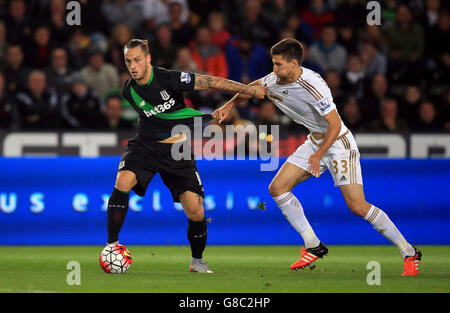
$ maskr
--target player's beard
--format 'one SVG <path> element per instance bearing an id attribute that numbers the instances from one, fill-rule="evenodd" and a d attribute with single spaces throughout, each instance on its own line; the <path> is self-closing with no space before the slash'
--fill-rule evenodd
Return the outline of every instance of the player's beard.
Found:
<path id="1" fill-rule="evenodd" d="M 148 72 L 148 67 L 147 65 L 141 77 L 140 76 L 140 80 L 143 80 L 146 76 Z"/>
<path id="2" fill-rule="evenodd" d="M 139 82 L 143 80 L 146 76 L 148 72 L 148 67 L 147 65 L 143 73 L 140 77 L 136 77 L 135 80 Z"/>

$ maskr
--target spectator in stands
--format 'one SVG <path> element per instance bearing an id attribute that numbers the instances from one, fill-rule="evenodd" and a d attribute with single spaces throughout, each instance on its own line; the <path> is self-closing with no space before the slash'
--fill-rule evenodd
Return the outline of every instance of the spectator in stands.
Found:
<path id="1" fill-rule="evenodd" d="M 361 59 L 366 76 L 371 79 L 375 76 L 373 75 L 379 74 L 386 75 L 386 71 L 387 63 L 385 56 L 380 52 L 378 50 L 374 44 L 370 42 L 366 42 L 362 45 L 361 54 L 360 52 Z"/>
<path id="2" fill-rule="evenodd" d="M 435 24 L 436 26 L 439 14 L 440 4 L 440 0 L 426 0 L 425 5 L 425 10 L 423 10 L 419 16 L 419 20 L 422 25 L 425 32 L 426 34 Z"/>
<path id="3" fill-rule="evenodd" d="M 260 104 L 260 106 L 258 114 L 256 118 L 255 124 L 258 125 L 271 125 L 278 124 L 280 117 L 277 113 L 276 109 L 274 105 L 271 101 L 267 100 L 263 100 Z"/>
<path id="4" fill-rule="evenodd" d="M 290 30 L 294 33 L 294 36 L 292 37 L 309 46 L 313 43 L 314 39 L 314 29 L 309 25 L 295 12 L 289 12 L 286 18 L 286 28 Z"/>
<path id="5" fill-rule="evenodd" d="M 333 12 L 329 11 L 324 0 L 312 0 L 310 5 L 307 9 L 303 11 L 302 16 L 303 20 L 314 29 L 314 36 L 316 39 L 320 37 L 322 33 L 324 26 L 328 24 L 333 23 L 335 19 Z"/>
<path id="6" fill-rule="evenodd" d="M 397 101 L 393 98 L 385 98 L 381 103 L 380 114 L 380 118 L 372 121 L 370 125 L 370 130 L 378 132 L 397 132 L 408 131 L 409 128 L 406 120 L 398 118 L 398 112 Z"/>
<path id="7" fill-rule="evenodd" d="M 256 125 L 274 125 L 279 123 L 280 119 L 280 117 L 277 113 L 276 109 L 274 105 L 271 101 L 267 100 L 263 100 L 260 104 L 260 106 L 255 122 Z"/>
<path id="8" fill-rule="evenodd" d="M 361 106 L 361 111 L 363 115 L 365 121 L 369 121 L 375 119 L 379 115 L 382 100 L 388 96 L 388 85 L 387 80 L 385 76 L 381 74 L 376 74 L 373 78 L 370 85 L 370 89 L 366 93 L 364 99 L 360 102 Z"/>
<path id="9" fill-rule="evenodd" d="M 350 0 L 346 1 L 342 1 L 336 8 L 334 12 L 335 20 L 338 27 L 344 26 L 348 26 L 354 31 L 364 26 L 366 22 L 367 10 L 365 6 L 360 0 Z"/>
<path id="10" fill-rule="evenodd" d="M 5 64 L 4 65 L 4 61 L 6 57 L 6 53 L 8 44 L 6 40 L 6 26 L 0 19 L 0 68 L 4 68 Z"/>
<path id="11" fill-rule="evenodd" d="M 262 8 L 261 13 L 265 20 L 266 20 L 277 29 L 280 30 L 284 25 L 286 18 L 287 13 L 290 9 L 292 3 L 286 3 L 289 1 L 283 0 L 273 0 L 271 1 L 264 1 L 262 4 Z"/>
<path id="12" fill-rule="evenodd" d="M 76 27 L 70 37 L 67 47 L 69 59 L 69 62 L 72 68 L 76 70 L 80 70 L 88 61 L 89 57 L 89 47 L 91 43 L 90 38 L 84 34 L 82 27 Z"/>
<path id="13" fill-rule="evenodd" d="M 125 65 L 124 59 L 123 48 L 127 42 L 129 42 L 133 37 L 131 30 L 128 25 L 124 24 L 117 24 L 113 27 L 111 38 L 109 44 L 108 54 L 106 59 L 113 65 L 117 68 L 119 72 L 126 71 L 127 69 Z"/>
<path id="14" fill-rule="evenodd" d="M 67 39 L 70 35 L 71 30 L 66 20 L 67 13 L 66 8 L 66 1 L 62 0 L 51 0 L 49 6 L 49 16 L 46 18 L 49 23 L 49 31 L 52 43 L 60 46 L 64 45 Z M 96 20 L 98 23 L 98 16 L 96 16 Z M 82 23 L 83 27 L 86 25 Z"/>
<path id="15" fill-rule="evenodd" d="M 186 47 L 183 47 L 178 50 L 177 54 L 177 58 L 174 64 L 173 68 L 176 70 L 184 72 L 199 72 L 197 65 L 192 59 L 190 50 Z"/>
<path id="16" fill-rule="evenodd" d="M 346 50 L 348 54 L 356 54 L 358 51 L 359 41 L 356 35 L 354 29 L 349 25 L 351 24 L 343 24 L 338 27 L 338 32 L 337 43 L 339 43 Z"/>
<path id="17" fill-rule="evenodd" d="M 280 33 L 279 39 L 282 40 L 288 38 L 296 38 L 295 32 L 291 29 L 289 28 L 285 28 L 281 30 Z"/>
<path id="18" fill-rule="evenodd" d="M 423 100 L 422 94 L 419 86 L 415 85 L 409 85 L 406 89 L 402 98 L 399 103 L 399 116 L 410 121 L 417 120 L 418 117 L 419 107 Z"/>
<path id="19" fill-rule="evenodd" d="M 168 6 L 168 2 L 159 0 L 145 0 L 140 2 L 142 15 L 143 15 L 144 24 L 149 31 L 151 29 L 155 30 L 157 26 L 163 23 L 168 23 L 169 21 Z"/>
<path id="20" fill-rule="evenodd" d="M 108 20 L 105 17 L 102 12 L 102 6 L 104 1 L 91 1 L 84 0 L 78 1 L 81 6 L 81 24 L 84 30 L 88 33 L 94 33 L 98 32 L 102 33 L 106 35 L 109 34 Z M 70 25 L 69 28 L 73 28 Z M 68 36 L 64 37 L 67 38 Z"/>
<path id="21" fill-rule="evenodd" d="M 324 78 L 327 84 L 330 89 L 333 100 L 336 105 L 339 112 L 342 110 L 344 103 L 346 100 L 347 96 L 342 88 L 342 84 L 341 77 L 339 74 L 339 72 L 333 69 L 330 69 L 325 73 Z"/>
<path id="22" fill-rule="evenodd" d="M 249 34 L 253 39 L 255 43 L 258 43 L 268 47 L 272 46 L 276 41 L 278 37 L 277 35 L 277 31 L 274 27 L 269 21 L 265 20 L 261 12 L 261 5 L 260 1 L 256 0 L 246 0 L 244 4 L 244 14 L 241 19 L 239 25 L 239 30 L 238 30 L 240 34 Z"/>
<path id="23" fill-rule="evenodd" d="M 440 111 L 441 112 L 443 117 L 444 127 L 447 132 L 450 132 L 450 88 L 448 88 L 446 92 L 442 97 L 439 107 Z"/>
<path id="24" fill-rule="evenodd" d="M 449 50 L 445 42 L 450 42 L 450 15 L 448 11 L 444 10 L 439 12 L 438 19 L 435 25 L 431 27 L 428 33 L 427 39 L 426 50 L 426 54 L 428 59 L 434 63 L 431 68 L 433 71 L 439 69 L 443 65 L 445 57 L 449 54 Z"/>
<path id="25" fill-rule="evenodd" d="M 31 128 L 38 129 L 54 129 L 60 127 L 60 110 L 57 93 L 52 87 L 48 88 L 46 84 L 46 77 L 44 72 L 39 70 L 34 70 L 29 73 L 27 84 L 27 89 L 16 94 L 16 99 L 21 121 L 20 123 L 22 128 L 27 129 Z"/>
<path id="26" fill-rule="evenodd" d="M 90 54 L 89 62 L 80 72 L 88 86 L 93 89 L 102 97 L 106 96 L 108 92 L 115 89 L 120 88 L 119 83 L 119 77 L 117 69 L 113 65 L 105 63 L 103 55 L 101 51 L 97 50 L 93 50 Z"/>
<path id="27" fill-rule="evenodd" d="M 6 88 L 5 81 L 4 73 L 0 71 L 0 128 L 5 129 L 15 129 L 19 128 L 19 115 L 17 109 L 16 103 L 12 97 L 8 92 Z"/>
<path id="28" fill-rule="evenodd" d="M 46 70 L 46 74 L 48 86 L 53 87 L 57 92 L 61 97 L 61 95 L 70 91 L 70 77 L 73 73 L 73 70 L 69 67 L 68 62 L 68 58 L 66 50 L 63 48 L 55 48 L 51 54 L 51 65 Z"/>
<path id="29" fill-rule="evenodd" d="M 127 24 L 131 28 L 133 32 L 137 31 L 140 25 L 143 20 L 143 15 L 138 2 L 125 0 L 112 0 L 103 3 L 101 9 L 103 15 L 107 20 L 111 27 L 116 24 L 121 23 Z"/>
<path id="30" fill-rule="evenodd" d="M 196 32 L 196 28 L 194 27 L 186 21 L 183 20 L 183 12 L 182 3 L 174 1 L 169 3 L 169 21 L 170 27 L 172 31 L 172 43 L 178 46 L 188 46 L 190 41 L 195 37 Z"/>
<path id="31" fill-rule="evenodd" d="M 226 18 L 224 14 L 220 12 L 213 12 L 208 16 L 209 24 L 208 23 L 211 34 L 210 37 L 212 43 L 216 44 L 224 52 L 227 44 L 231 37 L 230 33 L 225 27 L 226 22 Z"/>
<path id="32" fill-rule="evenodd" d="M 5 74 L 6 82 L 7 89 L 11 94 L 21 90 L 25 89 L 27 83 L 28 75 L 31 69 L 24 64 L 24 56 L 23 51 L 21 46 L 17 44 L 13 44 L 8 46 L 6 56 L 6 68 L 4 74 Z"/>
<path id="33" fill-rule="evenodd" d="M 354 97 L 349 97 L 343 106 L 341 115 L 342 119 L 345 124 L 351 131 L 356 132 L 364 130 L 365 121 L 362 118 L 357 99 Z"/>
<path id="34" fill-rule="evenodd" d="M 303 57 L 302 66 L 303 66 L 316 72 L 320 75 L 323 76 L 325 72 L 324 71 L 320 64 L 310 58 L 310 52 L 309 54 L 310 49 L 309 48 L 304 41 L 303 43 L 302 41 L 303 51 Z M 293 38 L 295 37 L 290 37 Z"/>
<path id="35" fill-rule="evenodd" d="M 326 71 L 331 68 L 338 70 L 340 72 L 342 72 L 346 64 L 347 52 L 341 45 L 336 42 L 337 36 L 335 27 L 332 25 L 327 25 L 322 28 L 321 40 L 316 42 L 309 50 L 309 56 L 310 60 L 318 63 L 324 71 Z"/>
<path id="36" fill-rule="evenodd" d="M 178 48 L 171 43 L 172 35 L 171 29 L 168 24 L 160 24 L 156 30 L 156 39 L 150 46 L 151 56 L 153 65 L 170 69 L 173 65 L 176 59 Z"/>
<path id="37" fill-rule="evenodd" d="M 62 97 L 61 102 L 61 112 L 63 123 L 62 122 L 64 128 L 79 129 L 83 129 L 96 128 L 97 123 L 102 120 L 103 116 L 102 112 L 103 104 L 102 98 L 92 89 L 88 87 L 82 75 L 76 73 L 71 76 L 71 88 L 70 92 Z"/>
<path id="38" fill-rule="evenodd" d="M 443 124 L 436 111 L 434 104 L 430 101 L 423 101 L 420 105 L 418 111 L 418 117 L 412 124 L 412 131 L 417 132 L 442 132 L 444 129 Z"/>
<path id="39" fill-rule="evenodd" d="M 387 49 L 386 45 L 386 41 L 384 37 L 380 27 L 377 25 L 367 25 L 363 31 L 361 33 L 359 37 L 361 42 L 364 43 L 368 43 L 366 42 L 373 44 L 384 56 Z"/>
<path id="40" fill-rule="evenodd" d="M 303 65 L 322 75 L 327 82 L 341 114 L 356 115 L 353 100 L 345 101 L 348 96 L 357 97 L 360 114 L 367 125 L 379 115 L 382 99 L 394 95 L 398 101 L 398 117 L 407 119 L 416 129 L 422 105 L 424 113 L 433 111 L 428 104 L 422 104 L 426 99 L 435 106 L 434 115 L 440 117 L 450 132 L 450 110 L 447 94 L 450 78 L 450 53 L 445 43 L 450 41 L 449 33 L 450 21 L 447 1 L 433 0 L 417 0 L 407 1 L 385 0 L 382 4 L 382 25 L 366 25 L 367 10 L 361 1 L 312 0 L 306 1 L 284 0 L 261 0 L 189 1 L 190 13 L 187 0 L 130 0 L 80 1 L 82 26 L 67 26 L 65 0 L 28 1 L 20 0 L 0 1 L 0 69 L 3 73 L 5 87 L 1 95 L 0 120 L 5 117 L 5 97 L 14 100 L 20 91 L 27 91 L 28 74 L 34 69 L 46 69 L 47 87 L 54 87 L 59 96 L 72 91 L 66 80 L 73 70 L 90 69 L 93 74 L 85 76 L 90 86 L 103 88 L 111 77 L 116 81 L 118 72 L 122 83 L 129 77 L 124 65 L 122 47 L 132 37 L 149 39 L 153 64 L 183 71 L 211 73 L 223 68 L 211 52 L 210 45 L 197 46 L 191 51 L 190 41 L 197 42 L 196 28 L 205 25 L 211 30 L 209 44 L 215 44 L 225 55 L 228 78 L 249 82 L 268 73 L 272 65 L 266 51 L 268 69 L 263 69 L 265 62 L 255 57 L 255 48 L 260 42 L 266 50 L 281 38 L 295 38 L 300 40 L 304 47 Z M 226 95 L 205 91 L 186 94 L 188 105 L 209 113 L 225 100 Z M 95 63 L 110 63 L 112 74 L 92 71 L 90 53 L 94 48 L 105 53 L 105 61 Z M 250 105 L 236 108 L 242 117 L 254 119 L 260 101 L 249 100 Z M 156 38 L 156 26 L 168 22 L 173 32 L 171 40 Z M 125 102 L 122 117 L 136 121 L 136 111 Z M 355 64 L 353 54 L 359 54 L 362 64 L 362 70 L 346 70 L 346 65 Z M 360 76 L 363 70 L 368 83 L 362 96 Z M 117 91 L 123 84 L 113 83 L 113 88 L 107 87 L 104 96 Z M 321 32 L 334 22 L 335 30 Z M 37 35 L 40 45 L 33 45 L 33 34 Z M 164 49 L 158 52 L 159 46 L 170 47 L 171 53 Z M 249 46 L 242 38 L 254 38 Z M 198 60 L 210 66 L 200 68 Z M 326 34 L 330 43 L 325 45 Z M 165 61 L 166 57 L 177 62 Z"/>
<path id="41" fill-rule="evenodd" d="M 7 35 L 7 42 L 17 44 L 20 43 L 24 43 L 29 42 L 32 31 L 32 24 L 31 20 L 27 14 L 26 9 L 26 5 L 24 0 L 12 0 L 9 2 L 8 13 L 9 13 L 6 19 L 6 26 L 8 30 Z"/>
<path id="42" fill-rule="evenodd" d="M 232 80 L 238 81 L 247 84 L 266 75 L 271 69 L 271 65 L 269 57 L 265 48 L 261 45 L 254 42 L 250 35 L 246 36 L 244 33 L 238 40 L 228 44 L 225 52 L 229 71 L 228 77 Z"/>
<path id="43" fill-rule="evenodd" d="M 181 6 L 181 14 L 180 18 L 183 23 L 188 22 L 189 8 L 188 4 L 186 0 L 143 0 L 138 3 L 142 12 L 145 23 L 149 25 L 152 24 L 154 29 L 159 25 L 164 23 L 168 23 L 170 19 L 169 14 L 169 7 L 172 2 L 178 2 Z"/>
<path id="44" fill-rule="evenodd" d="M 38 26 L 35 30 L 33 36 L 33 40 L 30 44 L 26 46 L 26 62 L 34 68 L 41 69 L 45 69 L 50 63 L 50 56 L 52 48 L 50 41 L 50 32 L 46 26 Z"/>
<path id="45" fill-rule="evenodd" d="M 207 75 L 218 76 L 226 78 L 228 77 L 228 72 L 227 63 L 225 55 L 215 44 L 211 42 L 210 37 L 210 30 L 206 27 L 203 26 L 198 28 L 197 33 L 196 39 L 191 42 L 189 46 L 191 51 L 192 59 L 196 62 L 197 66 L 200 71 L 209 74 Z"/>
<path id="46" fill-rule="evenodd" d="M 219 104 L 223 102 L 227 98 L 224 94 L 216 92 L 209 90 L 201 90 L 203 91 L 188 93 L 185 98 L 185 102 L 188 106 L 205 113 L 211 113 L 217 108 Z"/>
<path id="47" fill-rule="evenodd" d="M 111 130 L 133 130 L 134 127 L 132 123 L 122 117 L 123 109 L 121 96 L 117 94 L 112 95 L 108 96 L 105 102 L 105 107 L 104 114 L 98 124 L 98 128 L 106 129 Z"/>
<path id="48" fill-rule="evenodd" d="M 381 23 L 385 27 L 392 27 L 393 24 L 394 26 L 396 16 L 397 2 L 396 0 L 385 0 L 383 5 L 381 9 L 382 10 L 381 15 L 382 18 Z"/>
<path id="49" fill-rule="evenodd" d="M 366 81 L 365 72 L 363 68 L 361 59 L 359 55 L 349 55 L 347 63 L 347 68 L 343 74 L 342 81 L 342 88 L 346 94 L 350 94 L 354 96 L 360 101 L 364 96 L 365 87 Z"/>
<path id="50" fill-rule="evenodd" d="M 422 78 L 423 70 L 421 63 L 425 46 L 423 30 L 419 24 L 415 22 L 408 6 L 404 5 L 400 5 L 397 9 L 396 14 L 396 22 L 391 28 L 387 29 L 385 34 L 388 46 L 388 68 L 390 73 L 390 77 L 400 81 L 417 82 Z"/>

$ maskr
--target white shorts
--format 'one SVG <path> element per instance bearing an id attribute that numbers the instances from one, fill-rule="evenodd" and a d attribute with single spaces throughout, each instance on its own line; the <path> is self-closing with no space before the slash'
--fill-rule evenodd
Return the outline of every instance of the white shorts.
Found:
<path id="1" fill-rule="evenodd" d="M 320 163 L 320 175 L 328 169 L 329 169 L 334 181 L 334 186 L 336 187 L 341 185 L 354 184 L 363 184 L 360 161 L 360 154 L 355 140 L 351 132 L 348 132 L 345 136 L 335 141 L 325 154 Z M 308 162 L 310 156 L 316 152 L 323 141 L 323 139 L 317 140 L 311 137 L 311 134 L 309 134 L 306 141 L 291 155 L 288 157 L 287 161 L 308 172 L 310 166 Z"/>

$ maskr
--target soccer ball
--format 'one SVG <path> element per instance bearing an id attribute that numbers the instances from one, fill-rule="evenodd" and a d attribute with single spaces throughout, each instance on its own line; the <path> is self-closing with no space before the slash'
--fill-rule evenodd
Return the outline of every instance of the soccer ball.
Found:
<path id="1" fill-rule="evenodd" d="M 107 273 L 114 274 L 122 274 L 126 272 L 129 268 L 132 262 L 132 258 L 131 254 L 126 247 L 120 244 L 117 244 L 114 246 L 107 245 L 101 252 L 99 259 L 100 265 L 103 270 Z"/>

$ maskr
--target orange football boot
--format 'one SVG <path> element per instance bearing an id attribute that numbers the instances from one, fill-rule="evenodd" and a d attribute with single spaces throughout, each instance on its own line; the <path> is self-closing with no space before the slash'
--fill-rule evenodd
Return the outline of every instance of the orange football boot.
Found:
<path id="1" fill-rule="evenodd" d="M 404 258 L 404 271 L 401 276 L 413 276 L 418 275 L 419 265 L 419 264 L 421 260 L 422 254 L 420 250 L 414 247 L 415 251 L 415 255 L 413 256 L 409 256 Z"/>
<path id="2" fill-rule="evenodd" d="M 319 258 L 321 258 L 328 253 L 328 249 L 321 242 L 318 247 L 305 249 L 307 248 L 302 248 L 300 252 L 301 256 L 297 262 L 293 263 L 290 267 L 291 270 L 295 270 L 302 269 L 309 265 L 313 262 Z"/>

